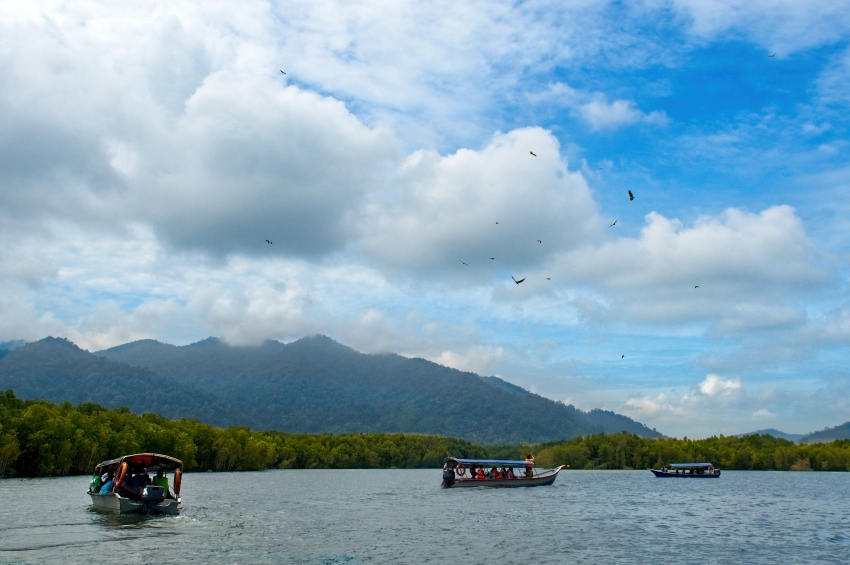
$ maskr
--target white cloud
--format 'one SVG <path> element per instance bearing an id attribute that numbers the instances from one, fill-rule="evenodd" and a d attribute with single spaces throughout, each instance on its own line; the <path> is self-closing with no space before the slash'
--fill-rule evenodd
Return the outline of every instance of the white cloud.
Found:
<path id="1" fill-rule="evenodd" d="M 757 418 L 771 418 L 775 417 L 775 414 L 766 409 L 763 408 L 753 412 L 753 416 Z"/>
<path id="2" fill-rule="evenodd" d="M 701 393 L 709 396 L 726 395 L 741 388 L 741 384 L 740 379 L 724 379 L 717 375 L 709 374 L 703 382 L 699 383 L 698 388 Z"/>
<path id="3" fill-rule="evenodd" d="M 463 371 L 474 372 L 480 374 L 486 374 L 495 366 L 506 359 L 507 354 L 502 347 L 472 346 L 464 355 L 453 351 L 444 351 L 438 357 L 429 359 L 436 363 Z"/>
<path id="4" fill-rule="evenodd" d="M 661 393 L 654 397 L 643 396 L 628 398 L 623 405 L 623 411 L 637 418 L 652 418 L 660 416 L 678 416 L 684 413 L 681 407 L 673 405 L 665 394 Z"/>

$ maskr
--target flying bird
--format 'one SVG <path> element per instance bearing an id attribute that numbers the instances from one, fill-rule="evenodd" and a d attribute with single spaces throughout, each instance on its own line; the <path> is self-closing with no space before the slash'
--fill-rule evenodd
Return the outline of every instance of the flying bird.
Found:
<path id="1" fill-rule="evenodd" d="M 539 238 L 537 241 L 538 243 L 542 243 L 542 242 Z"/>
<path id="2" fill-rule="evenodd" d="M 546 280 L 550 280 L 552 278 L 550 277 L 546 277 Z"/>
<path id="3" fill-rule="evenodd" d="M 531 155 L 536 157 L 537 156 L 534 152 L 530 151 L 530 153 Z"/>
<path id="4" fill-rule="evenodd" d="M 500 224 L 498 223 L 500 222 L 495 222 L 496 225 Z"/>
<path id="5" fill-rule="evenodd" d="M 601 168 L 596 169 L 599 171 L 603 170 L 603 168 L 599 167 Z"/>
<path id="6" fill-rule="evenodd" d="M 625 357 L 625 355 L 621 355 L 621 359 Z"/>
<path id="7" fill-rule="evenodd" d="M 695 285 L 694 289 L 695 287 L 695 289 L 700 287 L 698 286 L 700 285 Z"/>
<path id="8" fill-rule="evenodd" d="M 492 260 L 496 259 L 493 257 L 488 258 L 491 260 Z"/>
<path id="9" fill-rule="evenodd" d="M 458 260 L 464 265 L 469 266 L 468 264 L 461 260 Z"/>
<path id="10" fill-rule="evenodd" d="M 288 74 L 286 73 L 282 70 L 280 70 L 281 73 L 285 75 Z"/>
<path id="11" fill-rule="evenodd" d="M 775 53 L 771 55 L 768 57 L 771 58 L 775 57 L 776 53 Z"/>
<path id="12" fill-rule="evenodd" d="M 634 196 L 632 192 L 629 190 L 628 189 L 629 200 L 632 201 L 634 200 Z"/>
<path id="13" fill-rule="evenodd" d="M 267 239 L 265 240 L 267 244 L 272 244 L 273 242 Z"/>
<path id="14" fill-rule="evenodd" d="M 609 224 L 609 227 L 613 227 L 617 224 L 618 220 L 617 218 L 610 226 Z"/>
<path id="15" fill-rule="evenodd" d="M 518 285 L 524 281 L 526 279 L 524 278 L 517 280 L 512 276 L 513 281 Z"/>

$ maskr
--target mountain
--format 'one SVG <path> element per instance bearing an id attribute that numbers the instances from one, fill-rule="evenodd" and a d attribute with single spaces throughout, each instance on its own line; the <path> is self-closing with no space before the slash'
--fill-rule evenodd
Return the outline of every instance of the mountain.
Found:
<path id="1" fill-rule="evenodd" d="M 825 443 L 840 439 L 850 439 L 850 422 L 846 422 L 846 423 L 830 428 L 804 435 L 799 441 L 799 443 Z"/>
<path id="2" fill-rule="evenodd" d="M 223 426 L 230 417 L 230 409 L 220 398 L 195 387 L 162 377 L 148 370 L 94 355 L 79 348 L 68 340 L 51 337 L 17 348 L 0 359 L 0 390 L 12 389 L 19 398 L 39 398 L 56 402 L 69 401 L 73 403 L 92 402 L 112 407 L 126 406 L 135 412 L 151 411 L 170 417 L 183 417 L 185 406 L 191 406 L 191 415 L 207 422 Z"/>
<path id="3" fill-rule="evenodd" d="M 788 440 L 797 443 L 804 437 L 803 434 L 790 434 L 772 428 L 770 429 L 764 429 L 737 435 L 737 437 L 744 437 L 750 435 L 769 435 L 774 437 Z"/>
<path id="4" fill-rule="evenodd" d="M 88 400 L 109 406 L 126 405 L 135 411 L 155 411 L 170 417 L 194 417 L 219 426 L 239 425 L 301 433 L 390 432 L 437 434 L 491 444 L 539 443 L 601 432 L 629 431 L 647 437 L 660 437 L 659 433 L 628 418 L 606 411 L 584 412 L 537 395 L 495 377 L 483 377 L 426 361 L 392 354 L 363 354 L 323 336 L 312 336 L 288 344 L 272 341 L 254 347 L 235 347 L 213 338 L 180 347 L 149 340 L 136 341 L 93 354 L 81 350 L 67 341 L 50 338 L 16 349 L 0 360 L 0 389 L 13 388 L 20 397 L 78 401 Z"/>

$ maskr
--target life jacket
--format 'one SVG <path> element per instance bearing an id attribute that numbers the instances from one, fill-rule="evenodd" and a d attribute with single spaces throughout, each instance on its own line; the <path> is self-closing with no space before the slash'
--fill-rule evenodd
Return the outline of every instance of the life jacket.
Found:
<path id="1" fill-rule="evenodd" d="M 485 475 L 482 468 L 479 468 L 477 472 L 477 478 L 480 479 L 484 479 L 485 477 Z"/>

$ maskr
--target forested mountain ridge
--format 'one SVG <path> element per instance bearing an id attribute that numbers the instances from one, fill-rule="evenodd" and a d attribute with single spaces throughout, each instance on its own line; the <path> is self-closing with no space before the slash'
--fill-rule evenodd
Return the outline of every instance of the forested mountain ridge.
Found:
<path id="1" fill-rule="evenodd" d="M 823 442 L 827 442 L 842 439 L 850 439 L 850 422 L 846 422 L 846 423 L 819 431 L 806 434 L 799 440 L 799 443 L 804 444 Z"/>
<path id="2" fill-rule="evenodd" d="M 79 402 L 96 402 L 110 407 L 126 405 L 136 412 L 151 411 L 171 417 L 194 417 L 218 426 L 240 425 L 298 433 L 420 433 L 458 437 L 480 443 L 527 443 L 558 440 L 595 433 L 627 430 L 648 437 L 660 437 L 658 433 L 626 417 L 603 411 L 583 412 L 531 393 L 495 377 L 485 377 L 444 367 L 422 359 L 411 359 L 392 354 L 365 355 L 323 336 L 312 336 L 288 344 L 272 341 L 253 347 L 234 347 L 213 338 L 182 347 L 146 340 L 130 343 L 93 354 L 84 351 L 65 340 L 50 338 L 18 348 L 0 360 L 0 389 L 14 389 L 20 397 Z"/>

